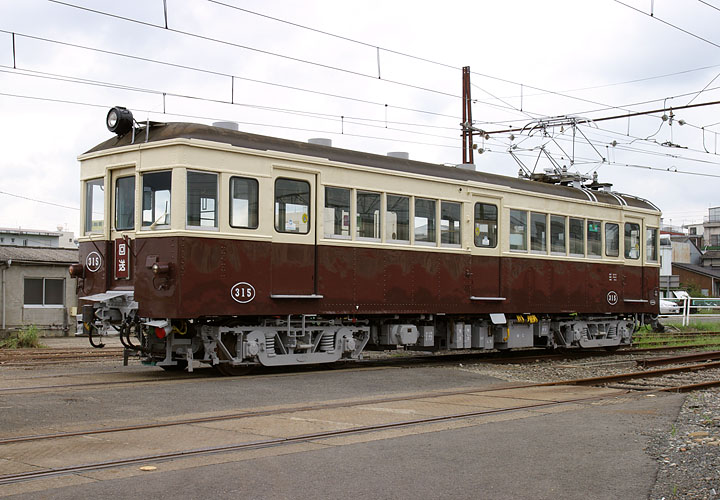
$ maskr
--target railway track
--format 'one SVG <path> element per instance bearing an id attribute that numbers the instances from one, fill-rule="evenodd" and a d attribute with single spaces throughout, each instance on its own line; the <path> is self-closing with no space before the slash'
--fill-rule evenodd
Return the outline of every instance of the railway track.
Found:
<path id="1" fill-rule="evenodd" d="M 149 423 L 109 428 L 88 429 L 77 431 L 9 437 L 0 440 L 0 452 L 4 446 L 91 436 L 202 424 L 293 415 L 338 409 L 344 409 L 418 401 L 439 401 L 452 397 L 488 396 L 503 390 L 503 398 L 512 398 L 513 392 L 533 390 L 541 388 L 576 386 L 600 386 L 614 390 L 611 396 L 671 392 L 683 392 L 720 386 L 720 361 L 709 361 L 704 363 L 623 373 L 606 376 L 527 384 L 503 384 L 495 387 L 433 392 L 401 396 L 294 406 L 203 417 Z M 609 395 L 590 396 L 548 400 L 490 409 L 486 408 L 464 412 L 356 426 L 344 429 L 336 429 L 222 445 L 135 456 L 114 460 L 100 461 L 64 467 L 42 469 L 0 476 L 0 485 L 17 482 L 139 464 L 145 464 L 189 457 L 287 445 L 344 436 L 467 419 L 475 417 L 583 403 L 607 399 Z M 698 360 L 685 355 L 672 358 L 664 358 L 662 363 L 678 363 Z M 704 354 L 704 359 L 720 359 L 720 352 Z M 697 381 L 698 373 L 708 373 L 703 380 Z M 677 376 L 686 373 L 694 374 L 692 378 Z"/>

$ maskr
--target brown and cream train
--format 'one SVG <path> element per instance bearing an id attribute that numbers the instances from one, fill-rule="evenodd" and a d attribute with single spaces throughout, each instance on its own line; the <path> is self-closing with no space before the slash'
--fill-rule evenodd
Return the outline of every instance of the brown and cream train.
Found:
<path id="1" fill-rule="evenodd" d="M 219 127 L 185 123 L 148 123 L 141 127 L 127 126 L 129 111 L 115 107 L 108 115 L 108 128 L 119 134 L 80 156 L 83 200 L 79 263 L 71 267 L 83 302 L 83 327 L 91 337 L 115 332 L 144 358 L 166 368 L 192 367 L 194 361 L 206 362 L 229 374 L 252 364 L 275 365 L 322 363 L 361 356 L 364 349 L 392 346 L 428 349 L 499 349 L 536 346 L 614 347 L 629 344 L 635 327 L 659 313 L 658 208 L 644 199 L 581 185 L 557 185 L 478 172 L 466 166 L 451 167 L 257 135 Z"/>

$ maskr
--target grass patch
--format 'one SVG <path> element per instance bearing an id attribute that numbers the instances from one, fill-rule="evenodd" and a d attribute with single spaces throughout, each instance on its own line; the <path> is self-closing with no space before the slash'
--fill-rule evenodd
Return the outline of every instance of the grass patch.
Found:
<path id="1" fill-rule="evenodd" d="M 0 341 L 0 348 L 12 349 L 25 348 L 34 348 L 45 347 L 39 340 L 39 330 L 35 325 L 31 325 L 13 333 L 8 338 Z"/>
<path id="2" fill-rule="evenodd" d="M 695 345 L 702 346 L 708 346 L 707 349 L 711 350 L 720 349 L 720 336 L 716 335 L 703 335 L 701 332 L 696 335 L 681 335 L 676 336 L 671 333 L 658 333 L 650 331 L 641 331 L 635 333 L 633 337 L 633 344 L 635 347 L 642 348 L 681 346 L 691 346 Z"/>

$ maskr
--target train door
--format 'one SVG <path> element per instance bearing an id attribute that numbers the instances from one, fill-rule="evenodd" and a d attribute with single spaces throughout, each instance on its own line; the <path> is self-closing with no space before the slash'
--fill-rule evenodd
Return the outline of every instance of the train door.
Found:
<path id="1" fill-rule="evenodd" d="M 645 302 L 644 278 L 643 253 L 644 240 L 642 230 L 642 219 L 626 218 L 621 230 L 621 235 L 623 242 L 623 255 L 625 263 L 623 271 L 622 285 L 623 293 L 623 300 L 626 302 Z"/>
<path id="2" fill-rule="evenodd" d="M 308 171 L 275 167 L 274 171 L 273 190 L 274 227 L 271 253 L 272 265 L 272 297 L 277 298 L 311 298 L 317 296 L 317 209 L 317 174 Z"/>
<path id="3" fill-rule="evenodd" d="M 501 297 L 501 267 L 499 233 L 500 200 L 491 198 L 474 196 L 473 201 L 473 212 L 472 216 L 473 238 L 471 270 L 472 284 L 472 291 L 471 300 L 482 303 L 496 303 Z"/>
<path id="4" fill-rule="evenodd" d="M 135 264 L 132 258 L 132 246 L 135 229 L 136 185 L 135 167 L 127 167 L 126 168 L 116 169 L 111 172 L 110 215 L 110 243 L 108 247 L 108 279 L 112 287 L 127 285 L 132 278 L 132 271 Z"/>

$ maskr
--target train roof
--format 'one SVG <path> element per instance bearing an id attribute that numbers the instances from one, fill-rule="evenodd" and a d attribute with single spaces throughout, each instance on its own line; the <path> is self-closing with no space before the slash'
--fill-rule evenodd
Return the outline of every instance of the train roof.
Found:
<path id="1" fill-rule="evenodd" d="M 175 122 L 171 123 L 150 123 L 149 130 L 145 127 L 135 130 L 134 143 L 138 144 L 176 139 L 194 139 L 221 143 L 243 148 L 265 151 L 275 151 L 325 159 L 337 162 L 411 173 L 461 181 L 470 181 L 503 186 L 520 190 L 586 201 L 593 201 L 620 206 L 626 205 L 631 207 L 656 211 L 660 210 L 649 201 L 629 195 L 596 190 L 591 190 L 521 179 L 479 171 L 374 154 L 363 152 L 249 133 L 195 123 Z M 119 137 L 114 137 L 103 142 L 86 152 L 87 155 L 133 144 L 133 134 L 128 133 Z"/>

